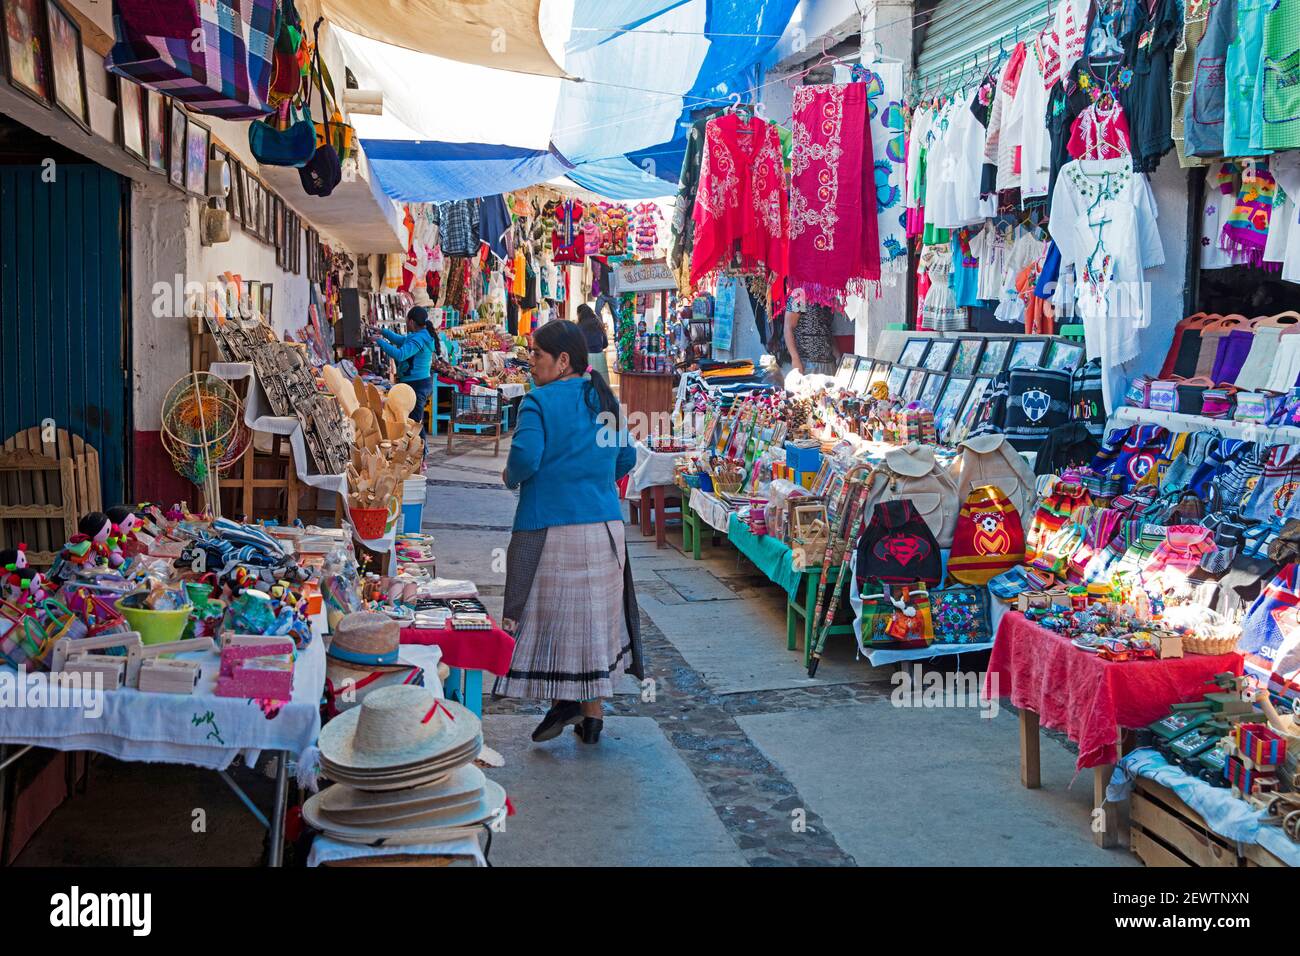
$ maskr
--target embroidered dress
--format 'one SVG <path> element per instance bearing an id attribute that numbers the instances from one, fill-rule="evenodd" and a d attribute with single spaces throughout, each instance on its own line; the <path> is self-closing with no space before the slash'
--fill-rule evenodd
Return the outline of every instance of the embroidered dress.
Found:
<path id="1" fill-rule="evenodd" d="M 789 277 L 791 289 L 812 304 L 833 305 L 847 293 L 865 296 L 867 284 L 880 279 L 880 265 L 872 153 L 867 112 L 867 83 L 852 83 L 843 85 L 813 85 L 797 87 L 794 98 L 792 167 L 789 219 Z"/>
<path id="2" fill-rule="evenodd" d="M 741 268 L 764 268 L 779 280 L 787 275 L 788 209 L 780 141 L 776 127 L 755 116 L 743 122 L 738 115 L 729 113 L 711 120 L 706 127 L 706 140 L 699 187 L 693 212 L 695 231 L 691 270 L 692 283 L 731 264 L 733 254 L 738 254 Z"/>
<path id="3" fill-rule="evenodd" d="M 1108 374 L 1105 381 L 1107 404 L 1114 408 L 1114 398 L 1123 386 L 1123 375 L 1118 366 L 1140 354 L 1140 330 L 1150 326 L 1151 306 L 1143 270 L 1164 263 L 1164 252 L 1156 221 L 1156 206 L 1145 175 L 1134 172 L 1130 156 L 1111 160 L 1076 160 L 1063 166 L 1053 197 L 1051 216 L 1053 237 L 1061 252 L 1062 270 L 1072 265 L 1075 272 L 1075 306 L 1085 325 L 1088 358 L 1100 357 Z"/>
<path id="4" fill-rule="evenodd" d="M 1129 128 L 1125 112 L 1117 100 L 1112 96 L 1087 106 L 1074 121 L 1068 146 L 1069 153 L 1075 159 L 1112 159 L 1131 154 Z"/>
<path id="5" fill-rule="evenodd" d="M 970 242 L 971 251 L 979 260 L 977 287 L 978 299 L 995 302 L 1001 299 L 1003 292 L 1002 277 L 1013 241 L 1014 230 L 1012 226 L 989 221 Z"/>
<path id="6" fill-rule="evenodd" d="M 1049 88 L 1057 82 L 1064 82 L 1075 63 L 1084 53 L 1087 37 L 1089 0 L 1063 0 L 1058 5 L 1051 28 L 1044 32 L 1044 83 Z"/>
<path id="7" fill-rule="evenodd" d="M 925 296 L 922 313 L 926 328 L 935 331 L 960 331 L 968 329 L 967 310 L 958 305 L 950 282 L 953 265 L 951 246 L 946 245 L 924 246 L 921 256 L 920 268 L 924 269 L 929 278 L 930 286 Z"/>
<path id="8" fill-rule="evenodd" d="M 1015 47 L 1001 78 L 999 88 L 1003 101 L 1003 118 L 996 144 L 995 160 L 997 167 L 996 185 L 999 192 L 1016 188 L 1021 185 L 1019 171 L 1016 165 L 1017 148 L 1021 139 L 1021 129 L 1026 121 L 1023 111 L 1025 100 L 1019 100 L 1020 112 L 1016 111 L 1017 95 L 1027 53 L 1025 43 L 1019 43 Z"/>
<path id="9" fill-rule="evenodd" d="M 934 112 L 926 107 L 920 107 L 913 114 L 907 144 L 905 191 L 907 234 L 909 238 L 921 235 L 924 221 L 924 206 L 925 178 L 929 128 L 934 118 Z"/>
<path id="10" fill-rule="evenodd" d="M 1043 56 L 1041 38 L 1028 46 L 1017 95 L 1024 119 L 1020 129 L 1020 144 L 1019 165 L 1021 194 L 1024 199 L 1046 196 L 1048 192 L 1051 165 L 1050 161 L 1051 147 L 1049 132 L 1045 119 L 1048 101 L 1048 94 L 1043 71 Z"/>

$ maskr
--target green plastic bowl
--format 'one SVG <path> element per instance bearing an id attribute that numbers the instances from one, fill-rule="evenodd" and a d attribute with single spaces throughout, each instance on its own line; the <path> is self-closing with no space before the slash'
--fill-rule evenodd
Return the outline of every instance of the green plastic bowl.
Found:
<path id="1" fill-rule="evenodd" d="M 132 630 L 139 633 L 143 644 L 148 645 L 165 643 L 181 640 L 193 608 L 184 608 L 173 610 L 154 610 L 125 606 L 126 597 L 116 601 L 115 606 L 122 615 Z"/>

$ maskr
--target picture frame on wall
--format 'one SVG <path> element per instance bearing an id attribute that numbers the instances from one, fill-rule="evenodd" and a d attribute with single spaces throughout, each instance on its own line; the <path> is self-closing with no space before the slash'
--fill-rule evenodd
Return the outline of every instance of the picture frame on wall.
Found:
<path id="1" fill-rule="evenodd" d="M 43 0 L 0 0 L 3 8 L 4 36 L 4 63 L 6 79 L 10 86 L 47 108 L 52 105 L 52 96 L 49 47 L 43 21 Z"/>
<path id="2" fill-rule="evenodd" d="M 1085 349 L 1082 345 L 1067 341 L 1057 340 L 1050 343 L 1045 362 L 1046 367 L 1056 370 L 1065 371 L 1073 371 L 1083 362 L 1085 355 Z"/>
<path id="3" fill-rule="evenodd" d="M 921 337 L 910 339 L 906 342 L 898 360 L 899 365 L 911 367 L 920 367 L 932 340 L 928 338 Z"/>
<path id="4" fill-rule="evenodd" d="M 1042 366 L 1047 350 L 1048 342 L 1043 339 L 1020 339 L 1013 343 L 1008 361 L 1006 366 L 1007 370 L 1028 367 Z"/>
<path id="5" fill-rule="evenodd" d="M 241 198 L 242 184 L 242 168 L 239 162 L 232 156 L 227 156 L 227 166 L 229 173 L 230 190 L 227 199 L 226 205 L 232 219 L 236 222 L 242 222 Z"/>
<path id="6" fill-rule="evenodd" d="M 87 132 L 91 132 L 85 66 L 80 25 L 57 0 L 45 0 L 45 11 L 49 42 L 49 59 L 52 74 L 51 91 L 55 105 Z"/>
<path id="7" fill-rule="evenodd" d="M 166 176 L 168 169 L 167 137 L 168 117 L 168 98 L 156 91 L 148 90 L 145 102 L 145 110 L 146 162 L 150 169 Z"/>
<path id="8" fill-rule="evenodd" d="M 261 308 L 263 319 L 270 325 L 272 317 L 273 293 L 273 283 L 264 283 L 261 288 Z"/>
<path id="9" fill-rule="evenodd" d="M 260 315 L 261 301 L 261 282 L 257 280 L 249 280 L 247 284 L 248 308 L 249 317 L 254 318 Z"/>
<path id="10" fill-rule="evenodd" d="M 188 121 L 188 114 L 177 102 L 171 101 L 168 146 L 168 180 L 175 187 L 184 190 L 186 182 L 186 140 Z"/>
<path id="11" fill-rule="evenodd" d="M 936 339 L 931 342 L 930 347 L 921 366 L 932 372 L 946 372 L 958 345 L 957 341 L 950 339 Z"/>
<path id="12" fill-rule="evenodd" d="M 949 370 L 951 374 L 962 376 L 973 376 L 979 370 L 979 360 L 984 344 L 984 340 L 979 338 L 963 338 L 958 341 L 957 349 Z"/>
<path id="13" fill-rule="evenodd" d="M 979 363 L 977 371 L 978 376 L 991 376 L 996 375 L 1002 371 L 1010 351 L 1011 339 L 988 339 L 985 344 Z"/>
<path id="14" fill-rule="evenodd" d="M 185 152 L 185 190 L 192 195 L 207 197 L 207 178 L 210 142 L 210 132 L 208 128 L 190 119 L 186 129 Z"/>
<path id="15" fill-rule="evenodd" d="M 246 232 L 252 233 L 254 221 L 253 210 L 253 178 L 249 170 L 241 165 L 240 171 L 241 189 L 240 199 L 241 205 L 241 216 L 243 227 Z"/>
<path id="16" fill-rule="evenodd" d="M 142 87 L 123 77 L 118 77 L 118 123 L 120 143 L 124 151 L 142 163 L 147 162 L 146 147 L 144 140 L 144 91 Z"/>

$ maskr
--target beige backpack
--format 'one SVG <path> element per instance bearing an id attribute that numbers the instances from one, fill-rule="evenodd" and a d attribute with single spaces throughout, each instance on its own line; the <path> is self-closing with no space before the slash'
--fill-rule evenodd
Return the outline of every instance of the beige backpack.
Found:
<path id="1" fill-rule="evenodd" d="M 941 548 L 951 548 L 957 519 L 962 500 L 950 473 L 939 465 L 935 458 L 933 447 L 913 443 L 887 452 L 882 463 L 877 468 L 864 513 L 871 514 L 876 504 L 886 501 L 906 499 L 911 501 L 916 510 L 924 520 Z"/>
<path id="2" fill-rule="evenodd" d="M 994 485 L 1011 501 L 1026 528 L 1036 505 L 1035 477 L 1027 462 L 1001 434 L 993 434 L 971 438 L 959 444 L 960 454 L 952 465 L 952 476 L 956 485 L 958 502 L 965 502 L 975 488 Z"/>

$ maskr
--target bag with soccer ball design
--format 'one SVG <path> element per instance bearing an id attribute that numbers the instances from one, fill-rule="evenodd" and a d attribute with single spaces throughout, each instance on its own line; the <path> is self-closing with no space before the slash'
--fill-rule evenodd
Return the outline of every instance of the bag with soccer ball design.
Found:
<path id="1" fill-rule="evenodd" d="M 859 540 L 856 570 L 859 589 L 868 581 L 877 581 L 886 584 L 915 584 L 919 582 L 932 587 L 938 585 L 941 575 L 940 547 L 927 524 L 910 500 L 891 500 L 876 504 L 869 523 Z"/>
<path id="2" fill-rule="evenodd" d="M 984 585 L 992 578 L 1023 562 L 1025 541 L 1021 516 L 1002 489 L 995 485 L 983 485 L 972 489 L 961 507 L 948 564 L 949 576 L 964 584 Z"/>

